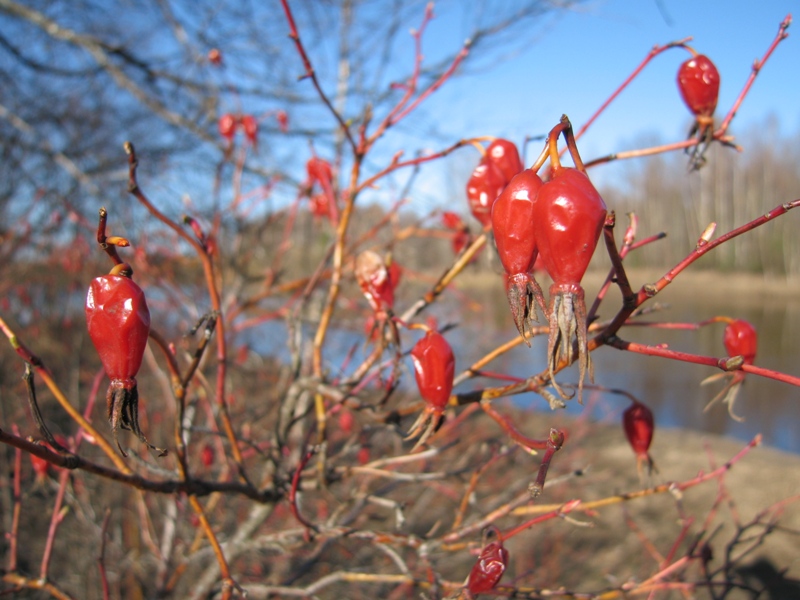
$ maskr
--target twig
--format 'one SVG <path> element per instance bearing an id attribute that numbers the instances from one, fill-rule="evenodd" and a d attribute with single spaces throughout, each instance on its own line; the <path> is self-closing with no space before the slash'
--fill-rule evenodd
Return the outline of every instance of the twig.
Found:
<path id="1" fill-rule="evenodd" d="M 750 74 L 741 92 L 720 125 L 718 131 L 725 132 L 736 114 L 742 102 L 752 86 L 757 76 L 760 72 L 766 62 L 777 47 L 779 43 L 790 35 L 786 32 L 792 21 L 791 13 L 781 22 L 777 35 L 761 59 L 754 61 Z"/>
<path id="2" fill-rule="evenodd" d="M 12 347 L 22 359 L 32 366 L 61 406 L 75 422 L 96 440 L 96 442 L 121 473 L 127 475 L 132 475 L 131 470 L 113 448 L 99 433 L 75 408 L 66 397 L 55 382 L 40 358 L 29 350 L 18 338 L 4 320 L 0 316 L 0 329 L 7 338 Z M 74 468 L 67 466 L 67 459 L 57 455 L 64 464 L 59 465 Z M 35 444 L 31 444 L 37 448 L 43 449 Z M 47 450 L 48 455 L 55 454 Z M 45 458 L 41 453 L 36 455 Z"/>
<path id="3" fill-rule="evenodd" d="M 225 329 L 225 321 L 223 315 L 221 301 L 212 259 L 205 246 L 191 236 L 179 225 L 155 207 L 140 188 L 137 178 L 138 159 L 132 142 L 125 142 L 124 149 L 128 157 L 129 173 L 128 191 L 157 219 L 172 230 L 182 239 L 193 247 L 201 261 L 212 308 L 219 317 L 216 326 L 218 331 L 217 340 L 217 362 L 216 401 L 220 409 L 219 414 L 222 421 L 224 431 L 229 441 L 233 457 L 242 478 L 246 479 L 241 450 L 231 422 L 225 388 L 227 377 L 227 353 Z"/>
<path id="4" fill-rule="evenodd" d="M 343 118 L 335 108 L 320 86 L 316 73 L 306 52 L 300 37 L 289 5 L 288 0 L 280 0 L 289 26 L 289 37 L 294 43 L 304 65 L 305 72 L 299 79 L 310 78 L 320 98 L 337 121 L 341 129 L 348 141 L 354 154 L 358 154 L 358 147 L 348 127 Z"/>
<path id="5" fill-rule="evenodd" d="M 106 537 L 110 521 L 111 511 L 110 507 L 106 507 L 100 531 L 100 547 L 97 562 L 101 581 L 103 596 L 103 600 L 109 600 L 110 596 L 110 591 L 105 564 L 105 559 Z"/>

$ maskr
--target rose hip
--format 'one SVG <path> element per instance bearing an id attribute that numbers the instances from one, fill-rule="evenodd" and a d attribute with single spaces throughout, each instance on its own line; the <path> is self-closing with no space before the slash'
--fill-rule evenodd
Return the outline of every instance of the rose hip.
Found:
<path id="1" fill-rule="evenodd" d="M 647 465 L 649 475 L 654 469 L 654 464 L 648 452 L 652 441 L 654 430 L 654 418 L 650 409 L 643 403 L 635 401 L 623 413 L 623 428 L 626 436 L 637 458 L 637 468 L 641 476 L 643 469 L 643 465 Z"/>
<path id="2" fill-rule="evenodd" d="M 757 333 L 755 327 L 745 320 L 737 319 L 730 322 L 726 327 L 724 333 L 724 344 L 729 356 L 742 356 L 745 364 L 753 364 L 755 357 L 757 346 Z"/>
<path id="3" fill-rule="evenodd" d="M 122 274 L 111 274 L 98 277 L 91 282 L 86 299 L 85 310 L 89 335 L 98 353 L 106 373 L 111 381 L 107 393 L 107 411 L 113 434 L 116 440 L 118 428 L 130 430 L 151 448 L 140 428 L 138 418 L 138 389 L 135 377 L 141 365 L 150 330 L 150 314 L 143 291 L 129 276 L 131 269 L 127 264 L 115 266 L 114 271 Z M 126 454 L 117 441 L 120 452 Z"/>
<path id="4" fill-rule="evenodd" d="M 549 179 L 539 190 L 533 209 L 534 232 L 542 264 L 553 281 L 550 290 L 549 322 L 548 365 L 551 382 L 563 399 L 571 398 L 558 385 L 554 377 L 556 370 L 563 364 L 569 365 L 574 362 L 573 337 L 577 337 L 579 371 L 578 398 L 580 403 L 586 371 L 592 377 L 591 363 L 588 350 L 586 312 L 583 289 L 580 284 L 594 252 L 607 215 L 605 203 L 587 176 L 575 142 L 571 124 L 566 115 L 562 115 L 560 122 L 549 132 L 544 152 L 533 166 L 540 168 L 546 158 L 550 159 Z M 571 168 L 562 166 L 557 141 L 562 133 L 575 166 Z"/>
<path id="5" fill-rule="evenodd" d="M 488 146 L 485 157 L 499 168 L 507 182 L 512 181 L 510 180 L 524 169 L 516 145 L 506 139 L 498 138 Z"/>
<path id="6" fill-rule="evenodd" d="M 507 550 L 503 545 L 502 540 L 496 540 L 486 545 L 483 549 L 477 561 L 470 572 L 467 584 L 467 590 L 474 595 L 491 591 L 499 582 L 506 569 L 509 558 L 509 554 Z"/>
<path id="7" fill-rule="evenodd" d="M 218 130 L 221 136 L 226 139 L 228 143 L 232 143 L 235 133 L 237 125 L 237 121 L 235 117 L 228 113 L 221 115 L 218 121 Z"/>
<path id="8" fill-rule="evenodd" d="M 577 337 L 579 369 L 579 400 L 586 371 L 591 368 L 587 345 L 587 329 L 584 291 L 580 284 L 594 252 L 604 224 L 607 211 L 605 203 L 586 175 L 575 168 L 554 166 L 552 179 L 541 186 L 534 208 L 535 235 L 544 266 L 553 281 L 550 291 L 550 331 L 548 347 L 549 365 L 551 376 L 560 361 L 574 362 L 572 337 Z"/>
<path id="9" fill-rule="evenodd" d="M 727 323 L 723 337 L 723 342 L 729 357 L 741 356 L 744 365 L 753 365 L 757 349 L 757 333 L 755 327 L 750 323 L 741 319 L 732 319 L 724 318 Z M 720 400 L 727 405 L 729 414 L 734 420 L 741 421 L 744 420 L 734 413 L 733 406 L 739 391 L 744 382 L 746 373 L 740 370 L 735 370 L 730 372 L 714 375 L 701 382 L 705 384 L 722 379 L 726 380 L 724 387 L 707 405 L 705 411 L 709 410 L 711 406 Z"/>
<path id="10" fill-rule="evenodd" d="M 536 199 L 543 182 L 530 168 L 518 173 L 508 184 L 493 205 L 491 219 L 493 233 L 500 260 L 507 274 L 506 285 L 507 296 L 515 324 L 521 336 L 527 341 L 525 330 L 526 323 L 536 319 L 536 311 L 532 301 L 536 299 L 545 313 L 545 303 L 541 289 L 533 277 L 532 271 L 538 256 L 537 238 L 535 234 L 534 216 Z"/>
<path id="11" fill-rule="evenodd" d="M 697 54 L 680 65 L 677 77 L 679 91 L 686 105 L 695 116 L 701 118 L 711 118 L 715 110 L 718 99 L 720 83 L 720 76 L 716 67 L 709 58 L 701 54 Z"/>
<path id="12" fill-rule="evenodd" d="M 433 330 L 428 330 L 424 336 L 416 343 L 410 353 L 414 367 L 415 377 L 420 394 L 426 404 L 426 408 L 412 427 L 408 438 L 414 437 L 422 431 L 425 424 L 430 418 L 430 423 L 416 445 L 424 443 L 427 439 L 437 428 L 452 391 L 455 371 L 455 359 L 451 346 L 441 334 Z"/>
<path id="13" fill-rule="evenodd" d="M 490 224 L 492 207 L 495 201 L 508 183 L 500 168 L 485 156 L 475 169 L 468 181 L 466 190 L 470 209 L 474 217 L 485 227 Z"/>
<path id="14" fill-rule="evenodd" d="M 395 262 L 387 266 L 383 258 L 373 251 L 365 250 L 356 257 L 354 269 L 357 281 L 363 293 L 373 310 L 377 313 L 391 311 L 394 301 L 394 291 L 402 273 L 399 267 Z"/>
<path id="15" fill-rule="evenodd" d="M 241 119 L 241 124 L 247 140 L 253 147 L 255 149 L 257 148 L 258 126 L 258 122 L 254 116 L 250 115 L 244 115 Z"/>

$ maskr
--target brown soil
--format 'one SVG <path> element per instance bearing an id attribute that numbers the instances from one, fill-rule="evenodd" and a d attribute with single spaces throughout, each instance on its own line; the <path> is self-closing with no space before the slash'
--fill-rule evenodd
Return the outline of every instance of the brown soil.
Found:
<path id="1" fill-rule="evenodd" d="M 679 537 L 683 525 L 692 522 L 672 561 L 685 555 L 694 543 L 708 543 L 713 555 L 708 568 L 712 570 L 730 562 L 730 580 L 745 583 L 765 592 L 761 595 L 734 588 L 724 597 L 720 588 L 714 597 L 705 588 L 694 592 L 694 598 L 796 600 L 800 598 L 800 457 L 760 446 L 753 448 L 726 473 L 723 480 L 709 481 L 681 492 L 667 492 L 606 506 L 592 516 L 579 514 L 575 518 L 592 526 L 576 527 L 565 535 L 560 552 L 574 557 L 574 567 L 553 575 L 553 582 L 573 591 L 596 591 L 631 581 L 641 581 L 658 570 L 659 557 L 664 557 Z M 563 421 L 570 439 L 554 461 L 551 484 L 546 489 L 541 503 L 563 502 L 576 497 L 587 502 L 643 488 L 637 476 L 634 458 L 620 427 L 593 425 L 585 428 L 580 421 Z M 651 485 L 688 481 L 702 472 L 707 473 L 724 464 L 742 450 L 747 444 L 725 438 L 679 430 L 658 429 L 650 452 L 660 471 L 647 483 Z M 702 581 L 702 572 L 696 568 L 683 575 L 683 581 Z M 556 483 L 558 477 L 572 470 L 584 474 Z M 520 552 L 536 538 L 528 538 L 517 547 Z M 683 597 L 678 591 L 657 598 Z M 569 525 L 559 524 L 557 529 L 564 531 Z M 547 421 L 562 420 L 555 415 Z"/>

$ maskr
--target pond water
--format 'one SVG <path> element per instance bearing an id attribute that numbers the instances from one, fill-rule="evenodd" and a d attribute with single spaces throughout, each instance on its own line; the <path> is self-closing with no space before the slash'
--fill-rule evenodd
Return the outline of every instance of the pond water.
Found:
<path id="1" fill-rule="evenodd" d="M 726 404 L 718 403 L 704 410 L 724 384 L 720 381 L 701 386 L 700 381 L 721 371 L 717 369 L 603 347 L 592 353 L 596 384 L 608 388 L 621 388 L 648 405 L 654 411 L 657 427 L 678 427 L 734 437 L 747 441 L 761 432 L 765 445 L 800 454 L 800 388 L 769 379 L 748 375 L 735 401 L 734 412 L 745 420 L 739 422 L 729 417 Z M 740 285 L 726 292 L 724 280 L 715 279 L 710 284 L 719 288 L 692 295 L 686 288 L 671 289 L 677 282 L 666 288 L 657 298 L 666 308 L 646 317 L 646 321 L 695 323 L 717 315 L 745 319 L 757 327 L 759 342 L 755 365 L 799 376 L 800 372 L 800 296 L 766 291 L 754 294 Z M 461 365 L 478 358 L 494 346 L 517 335 L 508 315 L 506 299 L 488 303 L 495 309 L 483 312 L 475 319 L 466 319 L 463 327 L 449 334 L 465 359 Z M 697 330 L 683 330 L 630 327 L 619 332 L 622 339 L 647 344 L 668 344 L 670 349 L 720 358 L 726 354 L 722 341 L 724 324 L 716 323 Z M 536 338 L 530 349 L 522 345 L 494 361 L 487 369 L 525 378 L 545 368 L 547 338 Z M 622 395 L 584 391 L 584 407 L 573 401 L 567 403 L 567 412 L 577 415 L 588 409 L 594 419 L 618 423 L 629 401 Z M 535 393 L 519 396 L 518 402 L 535 410 L 549 410 L 545 401 Z M 620 305 L 618 295 L 610 294 L 605 310 L 600 310 L 600 318 L 610 318 Z M 564 383 L 577 382 L 577 368 L 573 366 L 556 378 Z M 752 281 L 753 289 L 759 289 L 759 281 Z"/>
<path id="2" fill-rule="evenodd" d="M 699 382 L 721 371 L 712 368 L 631 353 L 604 347 L 593 353 L 595 383 L 606 388 L 623 389 L 648 405 L 654 411 L 657 427 L 677 427 L 735 437 L 747 442 L 760 432 L 766 445 L 800 454 L 800 388 L 772 380 L 748 375 L 735 403 L 734 412 L 745 419 L 741 422 L 731 419 L 725 405 L 718 403 L 705 412 L 705 407 L 722 387 L 722 381 L 703 386 Z M 713 283 L 694 282 L 706 292 L 694 294 L 674 283 L 657 297 L 666 309 L 647 316 L 647 321 L 693 323 L 718 315 L 749 320 L 760 334 L 756 365 L 800 376 L 800 297 L 789 294 L 743 293 L 740 287 L 727 293 L 724 280 L 714 279 Z M 499 345 L 517 336 L 502 290 L 492 290 L 472 299 L 473 309 L 465 309 L 464 297 L 455 293 L 434 309 L 440 324 L 457 324 L 446 334 L 457 355 L 457 373 Z M 725 324 L 717 323 L 698 330 L 676 330 L 633 327 L 624 329 L 620 334 L 624 339 L 647 344 L 667 344 L 671 349 L 722 358 L 725 354 L 722 338 Z M 531 348 L 519 345 L 487 366 L 485 370 L 524 378 L 544 370 L 547 339 L 542 337 L 534 339 Z M 593 419 L 617 424 L 629 401 L 622 395 L 586 390 L 583 407 L 575 401 L 568 402 L 566 410 L 575 416 L 588 410 Z M 333 372 L 343 364 L 346 355 L 356 349 L 350 364 L 357 364 L 363 347 L 362 332 L 343 329 L 330 333 L 325 358 Z M 288 355 L 282 341 L 286 339 L 282 324 L 274 323 L 248 334 L 248 341 L 254 350 Z M 514 402 L 533 411 L 550 411 L 546 401 L 532 393 L 514 397 Z M 456 393 L 506 383 L 480 378 L 458 385 Z M 620 304 L 618 294 L 610 293 L 600 318 L 610 318 Z M 578 380 L 575 366 L 556 376 L 558 381 L 567 384 Z M 403 378 L 408 390 L 414 388 L 414 377 L 409 373 Z M 593 297 L 588 285 L 587 298 Z M 645 281 L 631 281 L 639 286 Z"/>

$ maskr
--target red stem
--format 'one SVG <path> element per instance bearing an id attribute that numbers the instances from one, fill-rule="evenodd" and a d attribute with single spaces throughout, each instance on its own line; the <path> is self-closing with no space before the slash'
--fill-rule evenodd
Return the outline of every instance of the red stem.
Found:
<path id="1" fill-rule="evenodd" d="M 54 506 L 42 559 L 40 571 L 40 579 L 46 581 L 56 535 L 58 528 L 64 517 L 62 507 L 68 481 L 70 474 L 69 470 L 63 469 L 59 475 L 59 487 L 55 501 Z"/>
<path id="2" fill-rule="evenodd" d="M 654 284 L 645 287 L 639 291 L 637 298 L 637 306 L 642 304 L 647 299 L 667 286 L 681 272 L 706 253 L 729 240 L 752 230 L 784 214 L 794 208 L 800 206 L 800 198 L 778 206 L 765 214 L 713 240 L 702 246 L 698 247 Z"/>
<path id="3" fill-rule="evenodd" d="M 761 69 L 782 40 L 789 36 L 786 30 L 791 23 L 792 17 L 789 13 L 779 26 L 779 32 L 761 59 L 755 61 L 752 67 L 750 75 L 743 88 L 733 105 L 719 127 L 718 132 L 724 132 L 736 114 L 742 102 L 749 91 Z"/>
<path id="4" fill-rule="evenodd" d="M 17 570 L 18 544 L 19 525 L 21 512 L 21 502 L 22 498 L 21 489 L 21 461 L 22 453 L 21 449 L 17 448 L 15 450 L 13 483 L 13 500 L 14 504 L 13 509 L 11 529 L 8 535 L 9 543 L 8 571 L 12 573 Z M 15 435 L 19 436 L 19 429 L 15 423 L 11 428 Z"/>
<path id="5" fill-rule="evenodd" d="M 429 3 L 426 7 L 422 22 L 419 28 L 411 34 L 414 38 L 415 54 L 415 62 L 413 72 L 405 87 L 406 91 L 403 97 L 390 112 L 377 131 L 381 132 L 396 122 L 395 118 L 398 113 L 409 102 L 417 88 L 423 55 L 422 57 L 421 40 L 426 26 L 433 17 L 433 3 Z M 372 136 L 373 140 L 378 138 Z"/>
<path id="6" fill-rule="evenodd" d="M 515 527 L 504 533 L 500 532 L 499 539 L 505 541 L 535 525 L 548 520 L 565 515 L 572 511 L 580 505 L 581 501 L 576 499 L 568 502 L 557 510 L 538 516 Z"/>
<path id="7" fill-rule="evenodd" d="M 110 596 L 110 591 L 105 564 L 105 557 L 106 537 L 110 520 L 111 512 L 110 508 L 106 508 L 104 517 L 101 528 L 101 542 L 98 560 L 98 568 L 100 576 L 103 595 L 103 600 L 109 600 Z"/>
<path id="8" fill-rule="evenodd" d="M 494 409 L 489 402 L 481 402 L 481 408 L 501 426 L 509 435 L 512 439 L 527 449 L 548 449 L 550 444 L 550 439 L 540 440 L 529 438 L 521 433 L 512 425 L 508 419 Z"/>
<path id="9" fill-rule="evenodd" d="M 664 347 L 647 345 L 624 341 L 617 337 L 613 337 L 606 343 L 613 347 L 649 356 L 655 356 L 718 368 L 726 372 L 739 370 L 748 373 L 752 373 L 759 376 L 774 379 L 792 385 L 800 387 L 800 378 L 780 372 L 751 365 L 743 364 L 737 368 L 729 368 L 729 362 L 732 357 L 717 358 L 670 350 Z"/>
<path id="10" fill-rule="evenodd" d="M 448 69 L 428 88 L 423 92 L 407 107 L 393 118 L 389 125 L 394 125 L 411 112 L 428 97 L 440 87 L 444 84 L 446 80 L 450 78 L 460 64 L 467 56 L 469 52 L 469 40 L 456 56 Z"/>
<path id="11" fill-rule="evenodd" d="M 599 116 L 616 98 L 639 74 L 657 55 L 671 48 L 676 47 L 683 46 L 693 38 L 687 37 L 682 40 L 674 41 L 662 46 L 654 46 L 645 58 L 600 107 L 586 122 L 575 135 L 576 140 L 580 138 Z M 562 153 L 567 149 L 563 149 L 561 153 Z"/>

